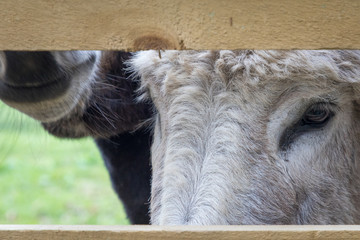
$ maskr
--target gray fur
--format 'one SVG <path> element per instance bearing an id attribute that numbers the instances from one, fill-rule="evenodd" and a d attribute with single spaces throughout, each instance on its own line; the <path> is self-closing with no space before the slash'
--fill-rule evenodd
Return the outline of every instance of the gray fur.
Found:
<path id="1" fill-rule="evenodd" d="M 157 51 L 138 52 L 131 62 L 131 67 L 141 78 L 143 98 L 151 98 L 157 110 L 152 151 L 152 165 L 153 171 L 151 209 L 151 220 L 153 224 L 168 225 L 188 224 L 192 225 L 251 224 L 360 224 L 359 173 L 359 133 L 359 117 L 360 51 L 181 51 L 163 51 L 160 59 Z M 332 104 L 335 115 L 323 129 L 307 132 L 294 138 L 283 151 L 279 145 L 282 133 L 300 119 L 308 107 L 317 102 Z"/>

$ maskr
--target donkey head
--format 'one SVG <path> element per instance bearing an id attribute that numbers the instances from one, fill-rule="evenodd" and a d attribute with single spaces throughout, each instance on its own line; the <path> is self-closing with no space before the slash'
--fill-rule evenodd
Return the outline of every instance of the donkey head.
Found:
<path id="1" fill-rule="evenodd" d="M 57 120 L 68 114 L 81 100 L 86 99 L 84 95 L 88 94 L 91 82 L 94 78 L 94 73 L 96 69 L 96 65 L 98 52 L 23 52 L 17 52 L 5 51 L 0 54 L 0 60 L 1 64 L 0 69 L 1 74 L 0 89 L 0 95 L 2 100 L 9 105 L 25 113 L 34 118 L 43 122 L 49 122 Z"/>
<path id="2" fill-rule="evenodd" d="M 107 137 L 129 131 L 133 131 L 142 120 L 147 118 L 149 113 L 148 108 L 143 104 L 139 104 L 134 101 L 134 94 L 137 84 L 124 76 L 125 68 L 122 63 L 124 58 L 128 58 L 131 54 L 122 52 L 78 51 L 30 52 L 21 52 L 5 51 L 0 53 L 0 99 L 9 105 L 40 121 L 49 132 L 60 137 L 80 137 L 84 136 Z"/>
<path id="3" fill-rule="evenodd" d="M 143 96 L 152 99 L 157 110 L 152 151 L 152 166 L 153 170 L 151 210 L 152 224 L 297 224 L 329 224 L 360 223 L 359 175 L 360 167 L 360 116 L 359 111 L 360 51 L 255 51 L 185 52 L 167 51 L 161 53 L 161 59 L 156 51 L 139 52 L 130 63 L 141 79 Z"/>

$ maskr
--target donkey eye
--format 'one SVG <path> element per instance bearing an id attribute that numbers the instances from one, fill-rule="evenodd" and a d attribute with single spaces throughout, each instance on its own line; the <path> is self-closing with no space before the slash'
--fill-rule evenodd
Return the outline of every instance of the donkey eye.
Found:
<path id="1" fill-rule="evenodd" d="M 325 103 L 320 103 L 313 105 L 307 110 L 303 116 L 301 123 L 302 126 L 306 126 L 317 127 L 322 127 L 326 125 L 326 124 L 331 118 L 334 114 Z"/>
<path id="2" fill-rule="evenodd" d="M 297 138 L 303 134 L 316 130 L 321 130 L 331 119 L 335 114 L 333 110 L 336 106 L 334 104 L 326 103 L 316 103 L 311 106 L 306 110 L 301 119 L 297 121 L 293 126 L 286 128 L 280 139 L 279 146 L 282 151 L 286 151 L 290 146 Z"/>

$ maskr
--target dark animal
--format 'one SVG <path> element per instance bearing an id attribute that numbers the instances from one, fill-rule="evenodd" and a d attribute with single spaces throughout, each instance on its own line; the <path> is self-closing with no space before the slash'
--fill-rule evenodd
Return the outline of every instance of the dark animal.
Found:
<path id="1" fill-rule="evenodd" d="M 130 78 L 124 67 L 123 62 L 130 57 L 131 53 L 119 52 L 32 52 L 19 52 L 5 51 L 0 54 L 0 99 L 9 105 L 21 111 L 42 122 L 43 127 L 52 134 L 64 138 L 77 138 L 87 136 L 93 137 L 102 155 L 109 173 L 115 191 L 123 203 L 130 222 L 134 224 L 149 224 L 150 180 L 151 178 L 150 161 L 151 131 L 139 125 L 151 116 L 150 107 L 145 103 L 137 103 L 135 100 L 138 83 Z"/>

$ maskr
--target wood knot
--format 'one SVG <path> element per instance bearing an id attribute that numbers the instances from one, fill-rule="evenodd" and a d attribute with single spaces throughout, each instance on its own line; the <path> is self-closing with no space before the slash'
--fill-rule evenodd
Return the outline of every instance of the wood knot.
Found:
<path id="1" fill-rule="evenodd" d="M 175 49 L 180 49 L 180 48 L 179 44 L 175 41 L 171 39 L 160 36 L 154 35 L 145 35 L 147 36 L 142 36 L 135 39 L 133 46 L 134 51 L 143 50 L 147 50 L 152 49 L 156 50 Z"/>

